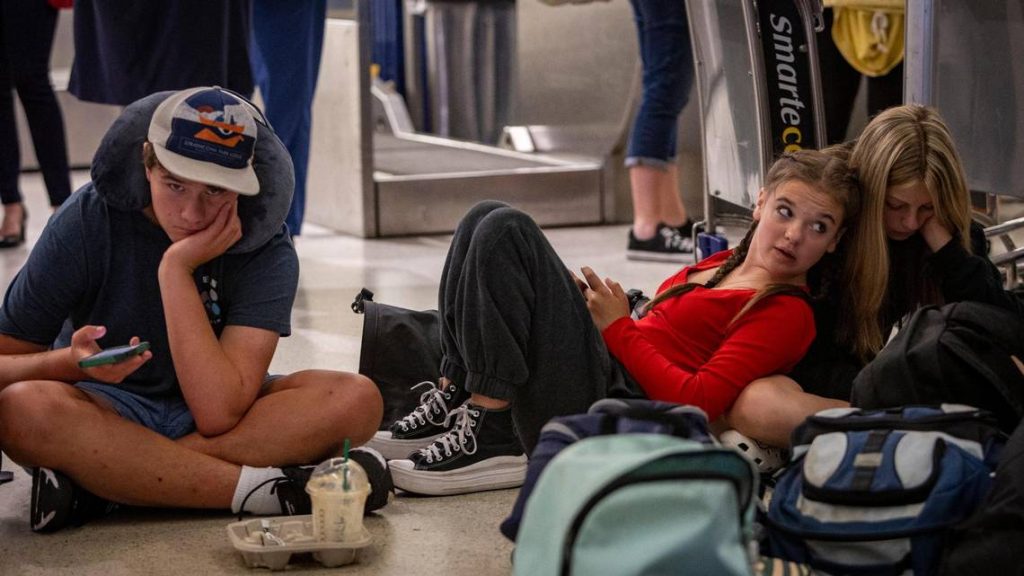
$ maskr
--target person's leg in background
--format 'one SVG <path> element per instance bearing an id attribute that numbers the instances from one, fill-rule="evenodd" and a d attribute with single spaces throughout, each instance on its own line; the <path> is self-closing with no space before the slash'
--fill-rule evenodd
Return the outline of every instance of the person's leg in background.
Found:
<path id="1" fill-rule="evenodd" d="M 292 235 L 299 235 L 304 217 L 310 142 L 312 107 L 320 65 L 326 15 L 326 0 L 253 0 L 251 57 L 254 78 L 263 99 L 265 112 L 277 135 L 288 150 L 293 161 L 295 176 L 295 188 L 291 206 L 286 222 Z"/>
<path id="2" fill-rule="evenodd" d="M 687 102 L 693 80 L 693 60 L 685 4 L 677 0 L 631 0 L 636 21 L 643 72 L 643 97 L 629 140 L 626 163 L 629 169 L 634 215 L 633 227 L 630 232 L 627 256 L 631 258 L 676 261 L 686 261 L 692 257 L 693 247 L 690 235 L 692 227 L 678 191 L 679 180 L 676 160 L 678 117 Z"/>
<path id="3" fill-rule="evenodd" d="M 0 2 L 0 199 L 6 209 L 0 233 L 0 238 L 18 232 L 13 219 L 9 219 L 7 212 L 18 212 L 16 220 L 20 222 L 22 197 L 19 186 L 20 160 L 20 149 L 15 118 L 13 83 L 8 62 L 6 29 L 8 5 Z"/>
<path id="4" fill-rule="evenodd" d="M 526 214 L 498 202 L 483 202 L 471 210 L 461 222 L 452 241 L 441 282 L 439 300 L 444 355 L 441 372 L 445 379 L 466 388 L 472 395 L 459 411 L 452 429 L 408 460 L 390 461 L 396 488 L 427 494 L 450 494 L 519 486 L 525 473 L 527 453 L 535 446 L 542 426 L 554 416 L 584 412 L 593 402 L 605 396 L 612 369 L 610 357 L 578 287 L 534 221 Z"/>
<path id="5" fill-rule="evenodd" d="M 825 9 L 824 14 L 824 29 L 817 34 L 817 43 L 825 109 L 827 145 L 845 142 L 857 95 L 863 75 L 849 63 L 839 50 L 833 39 L 832 30 L 834 14 L 832 9 Z M 869 119 L 885 109 L 903 104 L 903 77 L 904 65 L 900 63 L 885 75 L 877 77 L 867 77 L 867 115 Z"/>
<path id="6" fill-rule="evenodd" d="M 16 89 L 27 119 L 37 157 L 52 207 L 57 208 L 69 197 L 71 190 L 64 125 L 61 111 L 49 79 L 49 61 L 59 12 L 47 3 L 30 0 L 5 0 L 0 7 L 0 23 L 4 61 L 0 66 L 0 90 L 7 88 L 0 104 L 0 136 L 2 140 L 0 155 L 4 217 L 0 230 L 0 248 L 18 246 L 24 241 L 25 210 L 17 185 L 17 173 L 21 170 L 10 88 Z"/>
<path id="7" fill-rule="evenodd" d="M 900 63 L 885 75 L 877 77 L 869 77 L 867 85 L 867 96 L 868 116 L 873 117 L 885 109 L 903 104 L 904 63 Z"/>
<path id="8" fill-rule="evenodd" d="M 822 83 L 828 145 L 840 143 L 845 141 L 854 105 L 862 77 L 860 73 L 849 64 L 836 46 L 832 37 L 833 9 L 825 9 L 824 14 L 825 29 L 817 33 L 818 59 Z"/>

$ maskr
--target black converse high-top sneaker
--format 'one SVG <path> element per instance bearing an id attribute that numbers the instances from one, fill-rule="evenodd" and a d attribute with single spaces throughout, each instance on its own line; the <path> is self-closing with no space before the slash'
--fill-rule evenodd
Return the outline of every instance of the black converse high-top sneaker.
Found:
<path id="1" fill-rule="evenodd" d="M 449 382 L 446 386 L 442 387 L 428 381 L 419 384 L 415 387 L 430 386 L 420 397 L 420 404 L 409 414 L 395 422 L 385 431 L 380 431 L 365 445 L 378 451 L 387 459 L 403 459 L 420 449 L 424 448 L 452 427 L 450 413 L 469 398 L 469 394 L 461 387 Z"/>
<path id="2" fill-rule="evenodd" d="M 467 402 L 452 413 L 455 420 L 452 429 L 405 460 L 393 460 L 389 462 L 394 483 L 397 488 L 410 492 L 429 495 L 449 495 L 518 487 L 524 482 L 528 459 L 515 432 L 510 409 L 489 410 Z"/>

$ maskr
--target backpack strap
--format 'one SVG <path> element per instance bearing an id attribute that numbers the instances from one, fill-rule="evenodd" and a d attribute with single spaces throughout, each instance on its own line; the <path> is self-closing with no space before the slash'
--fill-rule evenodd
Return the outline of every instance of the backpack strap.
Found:
<path id="1" fill-rule="evenodd" d="M 870 490 L 877 472 L 883 461 L 882 449 L 892 430 L 872 430 L 869 435 L 864 447 L 856 456 L 853 463 L 854 469 L 854 477 L 852 483 L 852 488 L 857 491 L 864 492 Z"/>

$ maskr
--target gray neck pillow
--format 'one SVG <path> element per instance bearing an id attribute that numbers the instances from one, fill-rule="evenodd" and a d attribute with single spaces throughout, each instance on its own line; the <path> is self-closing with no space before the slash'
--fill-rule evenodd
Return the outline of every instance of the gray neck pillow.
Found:
<path id="1" fill-rule="evenodd" d="M 94 157 L 91 170 L 92 181 L 99 194 L 110 207 L 126 211 L 140 211 L 151 204 L 149 185 L 142 160 L 142 149 L 147 137 L 150 120 L 157 106 L 174 92 L 167 91 L 152 94 L 129 105 L 106 133 Z M 254 155 L 253 166 L 260 184 L 260 193 L 255 196 L 239 196 L 238 211 L 242 226 L 242 238 L 227 251 L 233 254 L 247 253 L 262 246 L 281 231 L 290 206 L 294 188 L 294 172 L 289 153 L 270 127 L 258 121 L 257 141 Z"/>

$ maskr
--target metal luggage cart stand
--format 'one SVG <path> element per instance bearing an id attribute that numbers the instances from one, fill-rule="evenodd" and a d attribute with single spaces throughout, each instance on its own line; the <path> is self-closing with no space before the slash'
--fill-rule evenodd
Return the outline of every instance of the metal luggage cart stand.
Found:
<path id="1" fill-rule="evenodd" d="M 501 199 L 533 215 L 542 226 L 593 224 L 616 220 L 618 180 L 617 146 L 624 138 L 639 61 L 628 3 L 598 3 L 558 8 L 527 0 L 515 4 L 515 65 L 508 94 L 500 88 L 474 95 L 473 102 L 482 106 L 492 99 L 513 101 L 508 119 L 513 124 L 506 147 L 457 139 L 472 136 L 454 130 L 436 135 L 417 130 L 415 120 L 423 102 L 405 103 L 394 91 L 370 78 L 372 0 L 358 0 L 351 19 L 329 18 L 326 26 L 323 59 L 314 107 L 306 218 L 309 222 L 356 236 L 373 237 L 452 232 L 461 216 L 480 199 Z M 472 40 L 484 31 L 467 7 L 444 2 L 426 2 L 427 20 L 438 24 L 427 46 L 435 46 L 443 35 L 449 43 L 436 76 L 444 76 L 444 66 L 470 62 L 480 47 Z M 453 93 L 468 84 L 449 77 L 454 87 L 446 111 L 461 113 L 476 105 Z"/>
<path id="2" fill-rule="evenodd" d="M 935 106 L 943 115 L 956 142 L 964 166 L 969 189 L 985 194 L 988 218 L 986 236 L 1001 239 L 1007 252 L 992 257 L 992 261 L 1005 269 L 1008 288 L 1020 283 L 1020 267 L 1024 257 L 1024 248 L 1015 244 L 1009 233 L 1024 227 L 1024 216 L 1004 221 L 1000 208 L 1006 199 L 1024 199 L 1024 57 L 1024 8 L 1020 3 L 1001 0 L 908 0 L 906 18 L 905 101 Z"/>
<path id="3" fill-rule="evenodd" d="M 714 232 L 720 220 L 723 224 L 747 222 L 768 169 L 775 157 L 786 151 L 819 148 L 826 136 L 815 32 L 823 27 L 821 0 L 686 0 L 694 51 L 703 148 L 705 193 L 705 218 L 696 228 Z M 704 256 L 725 247 L 723 238 L 701 233 L 698 243 Z"/>

